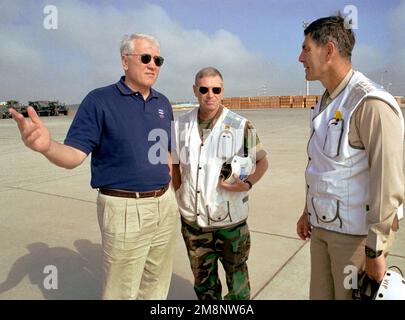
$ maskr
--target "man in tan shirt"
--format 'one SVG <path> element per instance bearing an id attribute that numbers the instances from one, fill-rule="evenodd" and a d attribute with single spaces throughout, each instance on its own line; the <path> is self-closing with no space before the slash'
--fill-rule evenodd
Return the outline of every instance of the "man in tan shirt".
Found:
<path id="1" fill-rule="evenodd" d="M 352 70 L 351 54 L 355 41 L 354 34 L 350 28 L 346 28 L 344 19 L 340 17 L 329 17 L 315 20 L 304 30 L 305 38 L 299 60 L 304 65 L 307 81 L 319 80 L 326 90 L 319 104 L 315 108 L 312 116 L 311 135 L 308 145 L 309 160 L 306 172 L 307 190 L 307 199 L 305 209 L 297 224 L 297 232 L 301 239 L 311 238 L 311 276 L 310 299 L 351 299 L 351 291 L 346 282 L 348 266 L 355 266 L 359 271 L 365 268 L 368 276 L 376 281 L 381 282 L 386 270 L 386 257 L 394 235 L 398 228 L 398 218 L 404 198 L 403 153 L 403 118 L 399 107 L 391 95 L 379 88 L 359 72 Z"/>

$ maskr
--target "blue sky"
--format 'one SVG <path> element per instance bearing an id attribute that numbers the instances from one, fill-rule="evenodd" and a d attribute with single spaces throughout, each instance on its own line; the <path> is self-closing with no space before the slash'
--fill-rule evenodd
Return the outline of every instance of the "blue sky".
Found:
<path id="1" fill-rule="evenodd" d="M 302 23 L 345 10 L 349 4 L 357 9 L 358 17 L 357 42 L 353 54 L 353 66 L 377 82 L 382 82 L 393 94 L 405 95 L 405 38 L 405 0 L 381 0 L 343 1 L 339 0 L 275 1 L 214 0 L 97 1 L 93 0 L 47 1 L 26 1 L 0 0 L 0 31 L 0 100 L 17 99 L 24 103 L 31 99 L 57 99 L 71 103 L 79 103 L 91 89 L 116 82 L 122 73 L 118 48 L 123 34 L 138 32 L 153 34 L 160 40 L 162 55 L 167 59 L 155 87 L 174 101 L 194 99 L 191 88 L 194 75 L 200 68 L 209 65 L 217 66 L 224 74 L 225 96 L 300 94 L 305 93 L 304 73 L 301 64 L 297 61 L 303 39 Z M 43 27 L 44 7 L 51 3 L 58 9 L 58 29 L 48 31 Z M 323 90 L 319 83 L 310 83 L 310 93 L 319 94 Z"/>

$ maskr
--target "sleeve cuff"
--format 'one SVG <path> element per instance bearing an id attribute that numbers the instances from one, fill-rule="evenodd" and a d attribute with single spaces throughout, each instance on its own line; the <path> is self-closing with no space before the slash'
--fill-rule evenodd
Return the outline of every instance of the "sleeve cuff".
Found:
<path id="1" fill-rule="evenodd" d="M 92 152 L 91 151 L 88 147 L 86 147 L 79 143 L 75 141 L 69 140 L 65 140 L 64 143 L 66 145 L 77 149 L 83 152 L 87 155 L 88 155 Z"/>

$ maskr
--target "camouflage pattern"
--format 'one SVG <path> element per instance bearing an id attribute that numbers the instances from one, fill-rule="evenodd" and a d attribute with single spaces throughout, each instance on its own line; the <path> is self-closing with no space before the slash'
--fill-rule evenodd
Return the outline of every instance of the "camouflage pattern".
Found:
<path id="1" fill-rule="evenodd" d="M 195 279 L 194 288 L 199 300 L 222 300 L 222 286 L 218 274 L 218 259 L 220 260 L 226 273 L 226 279 L 228 290 L 228 294 L 223 298 L 229 300 L 250 300 L 250 285 L 247 264 L 250 248 L 250 234 L 246 222 L 229 228 L 223 228 L 212 231 L 204 231 L 196 225 L 192 226 L 182 221 L 182 234 L 185 242 L 192 271 Z"/>

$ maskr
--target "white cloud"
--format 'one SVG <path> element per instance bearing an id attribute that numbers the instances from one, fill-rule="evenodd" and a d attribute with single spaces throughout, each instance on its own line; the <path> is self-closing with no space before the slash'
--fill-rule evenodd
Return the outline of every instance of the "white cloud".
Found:
<path id="1" fill-rule="evenodd" d="M 372 45 L 363 43 L 363 44 L 356 45 L 354 49 L 352 54 L 352 58 L 353 68 L 367 74 L 374 71 L 377 68 L 383 68 L 385 64 L 384 57 L 383 53 L 379 49 Z"/>
<path id="2" fill-rule="evenodd" d="M 7 28 L 10 32 L 1 35 L 0 66 L 1 75 L 8 75 L 0 77 L 0 100 L 17 99 L 23 102 L 34 99 L 57 99 L 71 103 L 80 102 L 88 91 L 117 81 L 122 72 L 119 54 L 119 44 L 123 34 L 135 32 L 149 33 L 154 35 L 161 41 L 161 50 L 166 59 L 165 64 L 155 87 L 173 100 L 193 99 L 192 88 L 195 73 L 204 66 L 211 65 L 220 69 L 224 76 L 226 96 L 259 94 L 262 86 L 267 85 L 267 93 L 285 94 L 292 93 L 287 87 L 296 88 L 296 94 L 303 85 L 303 74 L 298 66 L 293 72 L 283 71 L 274 66 L 262 55 L 249 51 L 237 36 L 225 30 L 219 30 L 212 34 L 208 34 L 200 30 L 188 30 L 182 27 L 180 22 L 172 20 L 162 8 L 154 5 L 139 6 L 134 4 L 124 10 L 120 10 L 109 5 L 95 5 L 76 0 L 67 2 L 56 1 L 52 2 L 58 9 L 58 30 L 44 30 L 42 23 L 44 17 L 43 10 L 46 3 L 16 1 L 7 6 L 2 6 L 1 10 L 7 18 L 1 22 L 2 29 Z"/>
<path id="3" fill-rule="evenodd" d="M 180 21 L 175 21 L 161 7 L 154 5 L 141 5 L 135 2 L 127 4 L 125 8 L 114 7 L 105 1 L 88 3 L 80 0 L 63 1 L 59 0 L 52 1 L 59 13 L 57 30 L 44 30 L 43 25 L 45 1 L 21 1 L 1 1 L 0 8 L 2 12 L 0 42 L 0 100 L 15 99 L 25 102 L 35 99 L 57 99 L 70 103 L 79 103 L 90 90 L 116 82 L 122 73 L 119 52 L 119 44 L 124 34 L 136 32 L 148 33 L 157 37 L 161 43 L 161 53 L 166 58 L 156 88 L 173 100 L 183 100 L 194 99 L 192 88 L 195 73 L 201 68 L 208 65 L 217 67 L 224 76 L 225 96 L 240 96 L 263 94 L 305 94 L 304 72 L 297 60 L 285 64 L 289 67 L 274 64 L 268 57 L 277 52 L 278 44 L 274 43 L 269 52 L 259 53 L 250 48 L 235 34 L 221 28 L 210 34 L 202 30 L 184 28 Z M 391 13 L 389 29 L 392 36 L 392 48 L 387 53 L 372 43 L 357 43 L 353 53 L 354 67 L 365 73 L 378 82 L 383 71 L 387 81 L 393 82 L 392 89 L 405 87 L 405 82 L 402 72 L 405 68 L 405 36 L 402 32 L 405 28 L 405 0 Z M 319 83 L 311 83 L 309 92 L 319 94 L 323 90 Z"/>
<path id="4" fill-rule="evenodd" d="M 405 79 L 403 70 L 405 70 L 405 35 L 403 31 L 405 28 L 405 0 L 402 0 L 397 7 L 388 12 L 386 19 L 380 23 L 387 21 L 386 30 L 386 36 L 387 46 L 378 49 L 376 44 L 363 43 L 356 46 L 353 53 L 353 64 L 354 68 L 360 70 L 377 83 L 382 85 L 394 95 L 405 95 Z M 376 24 L 374 28 L 381 28 L 381 25 Z"/>

